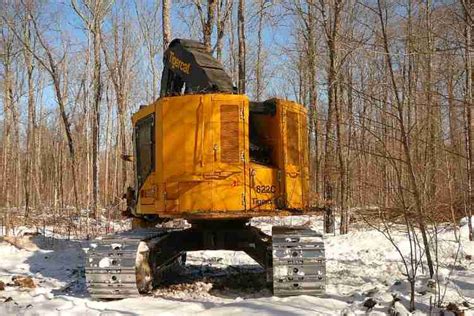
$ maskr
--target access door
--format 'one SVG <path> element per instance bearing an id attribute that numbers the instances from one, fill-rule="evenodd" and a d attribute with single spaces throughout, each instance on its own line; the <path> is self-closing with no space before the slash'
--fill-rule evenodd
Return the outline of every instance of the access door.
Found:
<path id="1" fill-rule="evenodd" d="M 286 203 L 286 208 L 293 209 L 303 209 L 306 203 L 307 185 L 305 184 L 307 171 L 304 165 L 307 161 L 306 154 L 307 156 L 307 144 L 306 119 L 306 115 L 290 107 L 284 107 L 282 113 L 283 117 L 282 120 L 284 128 L 283 136 L 284 148 L 283 154 L 284 156 L 284 180 Z"/>
<path id="2" fill-rule="evenodd" d="M 222 211 L 242 211 L 247 209 L 247 194 L 246 196 L 248 174 L 247 131 L 248 104 L 240 97 L 226 95 L 221 98 L 215 96 L 213 104 L 214 114 L 213 116 L 216 128 L 214 129 L 215 135 L 213 148 L 215 157 L 214 169 L 213 174 L 214 209 Z"/>

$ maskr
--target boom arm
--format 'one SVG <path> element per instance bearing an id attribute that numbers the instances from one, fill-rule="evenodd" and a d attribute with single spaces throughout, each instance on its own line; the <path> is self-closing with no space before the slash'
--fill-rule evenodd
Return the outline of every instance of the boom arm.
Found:
<path id="1" fill-rule="evenodd" d="M 225 71 L 221 63 L 214 58 L 206 49 L 204 45 L 196 41 L 184 39 L 175 39 L 170 44 L 164 55 L 164 66 L 161 83 L 161 88 L 160 95 L 161 97 L 185 94 L 222 92 L 225 93 L 234 93 L 235 89 L 233 85 L 230 77 Z"/>

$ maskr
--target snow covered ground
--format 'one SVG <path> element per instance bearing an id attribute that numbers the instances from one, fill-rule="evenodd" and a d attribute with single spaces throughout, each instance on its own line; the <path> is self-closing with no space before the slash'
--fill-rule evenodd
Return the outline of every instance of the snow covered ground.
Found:
<path id="1" fill-rule="evenodd" d="M 366 314 L 367 308 L 362 305 L 370 297 L 378 303 L 369 313 L 373 315 L 385 315 L 395 295 L 400 298 L 400 303 L 408 308 L 409 287 L 402 273 L 403 269 L 399 255 L 381 233 L 371 229 L 352 227 L 353 231 L 346 235 L 325 236 L 328 278 L 326 297 L 301 296 L 286 298 L 273 297 L 270 291 L 264 288 L 264 274 L 255 262 L 243 253 L 227 251 L 202 251 L 189 253 L 186 267 L 175 283 L 156 290 L 153 295 L 114 301 L 95 301 L 88 297 L 84 284 L 82 247 L 87 246 L 87 241 L 69 241 L 38 236 L 21 238 L 16 247 L 4 241 L 0 243 L 0 278 L 7 286 L 0 294 L 0 315 L 22 314 L 27 315 L 176 315 L 247 315 L 251 314 L 268 315 L 343 315 Z M 467 225 L 461 227 L 462 242 L 458 249 L 452 229 L 441 229 L 439 236 L 439 258 L 442 263 L 439 270 L 442 294 L 446 290 L 444 302 L 469 305 L 471 309 L 466 311 L 466 315 L 474 315 L 474 243 L 467 240 Z M 268 232 L 273 224 L 302 224 L 309 221 L 313 227 L 320 230 L 322 224 L 320 218 L 294 217 L 282 219 L 255 219 L 254 224 Z M 430 299 L 434 294 L 426 289 L 427 277 L 420 275 L 417 285 L 417 314 L 428 314 L 430 309 Z M 33 290 L 12 285 L 13 275 L 31 276 L 37 285 Z M 407 252 L 410 244 L 402 233 L 396 233 L 395 238 L 402 251 Z"/>

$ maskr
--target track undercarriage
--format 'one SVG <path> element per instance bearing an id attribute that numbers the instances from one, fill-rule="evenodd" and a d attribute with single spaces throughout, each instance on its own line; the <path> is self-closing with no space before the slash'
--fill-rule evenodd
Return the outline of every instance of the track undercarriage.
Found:
<path id="1" fill-rule="evenodd" d="M 252 226 L 245 220 L 218 221 L 205 220 L 192 222 L 192 227 L 185 229 L 155 228 L 137 229 L 104 237 L 93 241 L 87 252 L 86 273 L 87 288 L 93 298 L 122 298 L 131 297 L 150 292 L 152 288 L 158 286 L 169 269 L 184 258 L 186 252 L 200 250 L 223 250 L 244 251 L 265 269 L 268 284 L 272 286 L 275 295 L 283 296 L 304 294 L 321 295 L 325 290 L 325 269 L 324 246 L 321 235 L 308 228 L 283 226 L 273 227 L 272 236 L 267 235 L 257 228 Z"/>

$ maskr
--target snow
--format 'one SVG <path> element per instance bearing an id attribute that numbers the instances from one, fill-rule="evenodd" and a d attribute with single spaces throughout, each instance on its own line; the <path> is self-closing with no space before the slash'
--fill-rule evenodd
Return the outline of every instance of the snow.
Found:
<path id="1" fill-rule="evenodd" d="M 370 315 L 386 315 L 391 305 L 403 314 L 407 312 L 409 297 L 409 286 L 404 277 L 400 256 L 386 238 L 377 230 L 354 226 L 348 235 L 325 235 L 328 277 L 327 294 L 323 297 L 299 296 L 283 298 L 273 297 L 270 291 L 264 287 L 263 272 L 250 257 L 243 253 L 230 251 L 199 251 L 188 253 L 187 266 L 174 283 L 155 290 L 151 295 L 112 301 L 91 300 L 86 291 L 83 271 L 84 249 L 90 244 L 84 240 L 65 240 L 40 236 L 25 236 L 20 248 L 6 242 L 0 242 L 0 280 L 7 284 L 6 290 L 0 292 L 0 315 L 20 314 L 25 315 L 136 315 L 246 315 L 250 314 L 269 315 L 361 315 L 367 312 L 364 302 L 370 297 L 379 303 L 370 311 Z M 466 301 L 474 308 L 474 243 L 467 240 L 467 225 L 460 225 L 461 242 L 458 248 L 453 230 L 447 226 L 438 231 L 440 267 L 441 293 L 445 292 L 444 303 L 453 302 L 459 306 Z M 434 296 L 428 277 L 420 271 L 416 286 L 416 315 L 429 314 L 431 300 Z M 269 233 L 272 225 L 289 224 L 308 224 L 320 231 L 322 223 L 321 219 L 301 216 L 288 218 L 261 218 L 253 220 L 253 224 Z M 38 287 L 31 290 L 21 289 L 12 285 L 10 279 L 15 275 L 31 276 Z M 401 231 L 394 233 L 394 239 L 404 254 L 410 249 L 408 241 Z M 473 310 L 467 310 L 465 315 L 474 315 Z M 400 300 L 392 305 L 394 296 Z M 34 246 L 28 248 L 28 241 Z"/>

